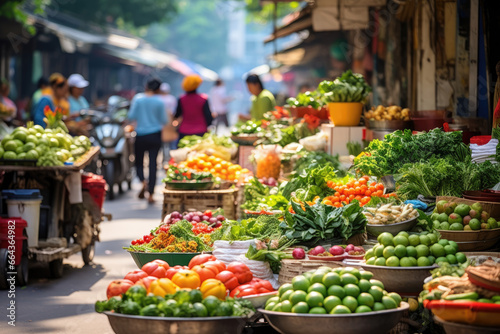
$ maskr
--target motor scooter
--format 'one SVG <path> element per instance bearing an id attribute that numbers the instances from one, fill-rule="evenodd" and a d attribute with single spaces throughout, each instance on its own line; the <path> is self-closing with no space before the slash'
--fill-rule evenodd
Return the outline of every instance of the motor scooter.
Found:
<path id="1" fill-rule="evenodd" d="M 134 131 L 124 126 L 130 102 L 118 96 L 112 96 L 108 101 L 108 105 L 105 112 L 96 110 L 82 110 L 79 114 L 83 117 L 90 117 L 90 122 L 92 126 L 90 133 L 90 139 L 93 145 L 99 145 L 101 148 L 99 156 L 95 164 L 95 173 L 102 175 L 108 184 L 108 199 L 113 200 L 115 196 L 114 185 L 117 185 L 119 193 L 123 193 L 122 183 L 126 181 L 128 190 L 130 190 L 134 172 L 133 168 L 135 159 L 133 149 L 133 144 L 136 135 Z"/>

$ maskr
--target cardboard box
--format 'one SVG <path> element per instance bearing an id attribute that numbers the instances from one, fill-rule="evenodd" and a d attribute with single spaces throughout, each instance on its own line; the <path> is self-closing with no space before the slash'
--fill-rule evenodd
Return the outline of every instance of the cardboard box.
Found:
<path id="1" fill-rule="evenodd" d="M 332 124 L 324 124 L 320 127 L 322 131 L 327 134 L 328 137 L 326 153 L 333 155 L 339 154 L 340 156 L 344 156 L 349 155 L 346 144 L 349 142 L 359 142 L 361 145 L 365 135 L 366 128 L 360 126 L 356 127 L 336 127 Z"/>

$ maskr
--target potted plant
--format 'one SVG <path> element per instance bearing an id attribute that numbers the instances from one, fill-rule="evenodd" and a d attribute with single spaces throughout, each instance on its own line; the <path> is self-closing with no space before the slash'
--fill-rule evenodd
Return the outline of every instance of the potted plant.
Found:
<path id="1" fill-rule="evenodd" d="M 372 88 L 366 82 L 361 74 L 356 74 L 349 70 L 333 81 L 324 81 L 320 83 L 318 88 L 319 92 L 323 94 L 323 101 L 328 104 L 328 108 L 330 115 L 330 119 L 333 124 L 337 126 L 354 126 L 358 125 L 360 121 L 364 103 Z"/>

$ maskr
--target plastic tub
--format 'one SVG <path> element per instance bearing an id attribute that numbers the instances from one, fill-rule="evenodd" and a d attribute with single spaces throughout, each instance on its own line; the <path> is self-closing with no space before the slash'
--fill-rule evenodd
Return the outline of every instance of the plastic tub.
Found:
<path id="1" fill-rule="evenodd" d="M 27 223 L 28 247 L 34 247 L 38 246 L 39 221 L 40 217 L 40 205 L 42 201 L 42 197 L 38 189 L 18 189 L 14 190 L 4 190 L 3 195 L 7 197 L 8 216 L 13 217 L 22 217 Z"/>
<path id="2" fill-rule="evenodd" d="M 92 198 L 100 210 L 104 203 L 106 192 L 106 182 L 103 177 L 95 174 L 90 173 L 87 175 L 82 175 L 82 190 L 88 190 Z"/>
<path id="3" fill-rule="evenodd" d="M 500 305 L 496 304 L 460 301 L 434 300 L 429 301 L 424 301 L 424 307 L 431 310 L 433 314 L 446 321 L 482 326 L 487 326 L 499 328 L 500 326 Z"/>
<path id="4" fill-rule="evenodd" d="M 8 249 L 11 244 L 9 237 L 9 230 L 13 230 L 14 236 L 14 245 L 15 249 L 14 253 L 15 259 L 15 265 L 19 265 L 23 254 L 23 243 L 27 238 L 24 231 L 28 225 L 26 221 L 19 217 L 15 217 L 11 218 L 0 218 L 0 248 Z"/>
<path id="5" fill-rule="evenodd" d="M 363 104 L 359 102 L 328 102 L 328 108 L 330 115 L 330 119 L 332 123 L 336 126 L 355 126 L 359 125 L 363 108 Z"/>

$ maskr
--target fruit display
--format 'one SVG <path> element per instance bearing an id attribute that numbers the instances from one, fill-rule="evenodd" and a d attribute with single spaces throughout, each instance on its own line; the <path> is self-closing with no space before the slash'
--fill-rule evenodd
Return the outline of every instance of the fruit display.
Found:
<path id="1" fill-rule="evenodd" d="M 364 313 L 399 308 L 402 298 L 396 293 L 389 293 L 384 290 L 384 284 L 378 280 L 372 279 L 373 274 L 367 271 L 363 271 L 350 267 L 331 268 L 327 267 L 321 267 L 316 270 L 309 271 L 293 278 L 291 283 L 283 284 L 278 291 L 278 296 L 270 298 L 266 303 L 265 309 L 270 311 L 298 313 L 321 314 L 339 314 Z"/>
<path id="2" fill-rule="evenodd" d="M 325 260 L 329 259 L 337 261 L 341 261 L 344 259 L 361 259 L 364 257 L 365 251 L 362 247 L 356 246 L 352 244 L 342 246 L 340 245 L 336 245 L 329 248 L 327 252 L 323 246 L 317 246 L 308 251 L 309 259 L 315 260 L 316 259 L 321 260 Z"/>
<path id="3" fill-rule="evenodd" d="M 463 263 L 467 261 L 466 256 L 462 253 L 458 251 L 458 246 L 456 242 L 443 239 L 438 240 L 438 237 L 434 234 L 425 232 L 410 235 L 406 232 L 401 232 L 394 236 L 390 233 L 384 232 L 377 237 L 378 243 L 371 249 L 366 252 L 365 256 L 366 264 L 371 265 L 395 267 L 421 267 L 430 266 L 444 262 L 452 264 Z"/>
<path id="4" fill-rule="evenodd" d="M 124 249 L 135 252 L 160 252 L 191 253 L 205 251 L 210 251 L 214 240 L 212 240 L 211 235 L 215 230 L 221 227 L 226 218 L 222 215 L 216 215 L 211 211 L 186 213 L 184 215 L 178 212 L 173 212 L 165 217 L 164 222 L 154 229 L 148 235 L 144 235 L 143 237 L 132 241 L 130 246 Z"/>
<path id="5" fill-rule="evenodd" d="M 257 135 L 257 134 L 262 132 L 263 131 L 261 127 L 261 122 L 259 121 L 255 122 L 250 120 L 240 125 L 235 127 L 231 132 L 232 136 L 251 135 Z"/>
<path id="6" fill-rule="evenodd" d="M 499 223 L 495 218 L 491 217 L 489 213 L 483 210 L 482 204 L 478 202 L 474 203 L 470 206 L 466 204 L 458 204 L 451 201 L 442 200 L 437 203 L 431 217 L 434 229 L 441 230 L 462 230 L 466 231 L 486 229 L 494 229 L 499 227 Z"/>
<path id="7" fill-rule="evenodd" d="M 213 181 L 213 177 L 211 173 L 207 172 L 195 172 L 190 170 L 186 168 L 180 168 L 170 165 L 165 169 L 166 177 L 161 182 L 208 182 Z"/>
<path id="8" fill-rule="evenodd" d="M 385 107 L 381 105 L 376 107 L 372 106 L 371 110 L 367 111 L 364 115 L 366 119 L 372 119 L 377 121 L 386 120 L 397 120 L 410 121 L 410 112 L 409 108 L 404 108 L 404 109 L 399 106 L 393 106 Z"/>
<path id="9" fill-rule="evenodd" d="M 190 158 L 189 157 L 186 161 L 179 164 L 179 167 L 185 167 L 191 169 L 195 171 L 204 172 L 208 172 L 217 177 L 219 177 L 224 180 L 235 181 L 233 180 L 238 180 L 240 176 L 245 175 L 250 173 L 248 169 L 243 169 L 240 165 L 231 163 L 224 160 L 213 155 L 209 156 L 205 154 L 200 154 L 194 157 Z"/>
<path id="10" fill-rule="evenodd" d="M 10 134 L 4 137 L 0 146 L 0 158 L 7 160 L 37 160 L 37 166 L 61 166 L 66 162 L 75 162 L 77 159 L 88 151 L 91 145 L 89 138 L 84 136 L 73 137 L 60 128 L 52 129 L 45 129 L 38 125 L 28 124 L 28 127 L 18 127 Z"/>
<path id="11" fill-rule="evenodd" d="M 212 155 L 226 161 L 229 161 L 237 155 L 238 145 L 229 138 L 225 136 L 219 136 L 213 133 L 206 133 L 201 137 L 196 135 L 186 136 L 179 140 L 178 147 L 180 149 L 184 149 L 188 152 L 194 152 Z"/>
<path id="12" fill-rule="evenodd" d="M 363 206 L 370 202 L 372 197 L 383 197 L 385 198 L 395 196 L 394 194 L 384 194 L 385 186 L 381 183 L 373 182 L 369 182 L 369 176 L 364 176 L 357 180 L 352 179 L 344 183 L 343 181 L 328 181 L 327 186 L 335 191 L 334 195 L 325 197 L 322 201 L 325 204 L 340 207 L 355 200 L 359 201 L 361 206 Z"/>
<path id="13" fill-rule="evenodd" d="M 369 224 L 378 225 L 388 225 L 410 220 L 418 217 L 419 215 L 418 211 L 414 209 L 412 204 L 407 204 L 397 205 L 390 203 L 375 207 L 370 207 L 365 209 L 365 215 Z"/>

